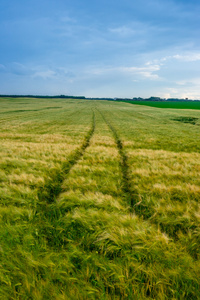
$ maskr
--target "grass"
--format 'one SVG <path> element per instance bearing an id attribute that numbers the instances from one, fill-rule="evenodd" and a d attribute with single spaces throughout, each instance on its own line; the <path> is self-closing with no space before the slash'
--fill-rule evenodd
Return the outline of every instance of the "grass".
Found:
<path id="1" fill-rule="evenodd" d="M 161 108 L 165 108 L 182 109 L 195 109 L 199 110 L 200 108 L 200 101 L 163 101 L 131 101 L 125 100 L 124 102 L 130 103 L 136 105 L 141 105 L 153 107 Z"/>
<path id="2" fill-rule="evenodd" d="M 200 200 L 199 177 L 200 165 L 199 130 L 198 125 L 200 114 L 198 110 L 182 111 L 174 109 L 162 109 L 117 102 L 91 101 L 63 99 L 0 99 L 3 113 L 0 117 L 1 130 L 0 191 L 0 232 L 1 236 L 0 249 L 0 299 L 168 299 L 200 299 L 199 277 L 200 273 L 199 232 L 200 215 L 199 198 Z M 195 120 L 195 125 L 190 122 L 183 122 L 179 120 Z"/>

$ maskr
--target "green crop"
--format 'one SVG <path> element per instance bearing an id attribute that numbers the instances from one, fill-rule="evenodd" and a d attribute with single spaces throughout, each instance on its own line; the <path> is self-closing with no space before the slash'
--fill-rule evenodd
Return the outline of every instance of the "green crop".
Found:
<path id="1" fill-rule="evenodd" d="M 152 107 L 163 108 L 184 109 L 200 109 L 200 101 L 190 101 L 192 100 L 184 101 L 136 101 L 124 100 L 124 102 L 130 103 L 132 104 L 143 105 Z"/>
<path id="2" fill-rule="evenodd" d="M 1 98 L 0 135 L 1 143 L 0 154 L 0 295 L 0 299 L 177 299 L 200 299 L 200 229 L 200 180 L 199 176 L 200 166 L 200 110 L 191 110 L 163 109 L 117 102 L 69 99 L 23 99 Z"/>

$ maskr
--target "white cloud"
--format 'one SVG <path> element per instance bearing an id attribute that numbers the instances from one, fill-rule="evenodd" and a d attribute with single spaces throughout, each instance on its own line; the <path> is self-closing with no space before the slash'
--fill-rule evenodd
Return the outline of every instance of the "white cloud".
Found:
<path id="1" fill-rule="evenodd" d="M 74 18 L 68 16 L 64 16 L 60 18 L 60 21 L 64 23 L 77 23 L 77 20 Z"/>
<path id="2" fill-rule="evenodd" d="M 112 75 L 113 74 L 124 74 L 128 76 L 133 76 L 132 81 L 138 80 L 138 76 L 142 77 L 139 79 L 148 79 L 155 80 L 160 79 L 158 75 L 159 74 L 155 74 L 160 70 L 160 66 L 156 64 L 150 64 L 146 65 L 139 67 L 106 67 L 98 68 L 92 67 L 87 69 L 86 73 L 89 74 L 99 76 L 108 74 Z M 137 78 L 134 77 L 136 76 Z"/>
<path id="3" fill-rule="evenodd" d="M 43 65 L 45 66 L 36 66 L 32 67 L 32 77 L 34 78 L 38 77 L 44 79 L 60 79 L 58 80 L 67 79 L 72 79 L 77 76 L 75 74 L 75 73 L 70 71 L 68 68 L 64 67 L 56 67 L 48 68 L 50 67 Z"/>
<path id="4" fill-rule="evenodd" d="M 44 71 L 39 71 L 34 73 L 33 77 L 40 77 L 44 79 L 50 79 L 55 77 L 56 73 L 54 71 L 50 70 L 46 70 Z"/>
<path id="5" fill-rule="evenodd" d="M 162 97 L 169 98 L 179 98 L 186 99 L 184 98 L 192 99 L 196 100 L 195 99 L 199 100 L 200 98 L 200 96 L 199 85 L 194 86 L 190 87 L 186 85 L 185 87 L 181 86 L 176 88 L 164 88 L 163 91 L 163 95 L 161 95 Z"/>
<path id="6" fill-rule="evenodd" d="M 171 55 L 162 57 L 159 59 L 155 59 L 146 63 L 146 65 L 157 64 L 161 65 L 160 66 L 164 64 L 168 61 L 176 60 L 178 61 L 189 62 L 200 61 L 200 53 L 189 52 L 191 53 L 186 53 Z"/>
<path id="7" fill-rule="evenodd" d="M 197 78 L 192 78 L 185 80 L 176 81 L 176 84 L 182 86 L 187 86 L 185 85 L 190 86 L 200 86 L 200 79 L 199 77 Z"/>
<path id="8" fill-rule="evenodd" d="M 178 54 L 173 56 L 172 57 L 172 58 L 182 61 L 188 62 L 199 61 L 200 59 L 200 53 L 189 53 L 191 54 L 183 55 Z"/>
<path id="9" fill-rule="evenodd" d="M 124 26 L 120 26 L 122 27 L 110 28 L 109 30 L 111 33 L 116 34 L 123 36 L 128 36 L 132 35 L 136 33 L 137 32 L 130 27 Z"/>
<path id="10" fill-rule="evenodd" d="M 139 75 L 144 78 L 150 79 L 152 80 L 159 79 L 159 75 L 154 73 L 160 70 L 160 66 L 156 64 L 147 64 L 147 65 L 140 67 L 123 67 L 118 70 L 121 70 L 123 72 L 128 73 L 132 75 Z"/>

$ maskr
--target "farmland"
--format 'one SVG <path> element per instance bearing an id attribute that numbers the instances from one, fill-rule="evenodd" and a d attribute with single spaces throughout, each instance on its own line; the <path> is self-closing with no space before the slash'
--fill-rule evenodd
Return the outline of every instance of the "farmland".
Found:
<path id="1" fill-rule="evenodd" d="M 0 299 L 192 299 L 200 299 L 200 171 L 200 110 L 151 107 L 120 102 L 116 102 L 69 99 L 54 99 L 0 98 L 1 109 L 0 116 L 0 137 L 1 141 L 0 156 L 0 266 Z"/>
<path id="2" fill-rule="evenodd" d="M 168 101 L 170 100 L 164 101 L 140 101 L 126 100 L 122 100 L 125 102 L 138 105 L 143 105 L 152 107 L 163 108 L 167 108 L 184 109 L 196 109 L 200 110 L 200 101 Z"/>

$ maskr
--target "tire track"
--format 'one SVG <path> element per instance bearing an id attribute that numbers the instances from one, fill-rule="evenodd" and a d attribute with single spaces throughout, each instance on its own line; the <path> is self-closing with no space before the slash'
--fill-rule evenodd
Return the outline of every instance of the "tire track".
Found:
<path id="1" fill-rule="evenodd" d="M 128 158 L 124 150 L 122 141 L 121 140 L 116 130 L 113 126 L 99 109 L 95 108 L 101 115 L 103 119 L 112 132 L 119 152 L 121 159 L 122 181 L 122 190 L 124 194 L 124 198 L 127 202 L 130 207 L 131 214 L 133 212 L 134 212 L 140 217 L 145 220 L 151 221 L 150 222 L 155 225 L 159 225 L 151 219 L 152 215 L 153 214 L 148 214 L 146 213 L 146 209 L 142 203 L 140 196 L 137 191 L 133 186 L 131 182 L 131 178 L 128 163 Z M 162 230 L 162 232 L 164 232 L 165 233 L 166 232 Z"/>
<path id="2" fill-rule="evenodd" d="M 134 212 L 138 217 L 149 222 L 150 222 L 151 225 L 156 226 L 156 228 L 160 230 L 160 232 L 170 237 L 170 239 L 176 243 L 181 249 L 182 245 L 178 238 L 177 233 L 180 228 L 179 224 L 176 232 L 176 229 L 175 231 L 171 233 L 162 223 L 157 222 L 157 221 L 152 219 L 153 215 L 152 213 L 147 213 L 147 209 L 150 210 L 147 206 L 143 204 L 137 190 L 135 189 L 134 188 L 131 182 L 128 163 L 128 159 L 126 154 L 124 150 L 122 142 L 116 130 L 113 126 L 103 114 L 102 112 L 97 109 L 97 110 L 101 115 L 105 122 L 108 126 L 112 132 L 121 158 L 122 181 L 122 188 L 124 200 L 128 203 L 130 211 L 132 214 Z M 196 254 L 189 251 L 188 250 L 188 254 L 190 254 L 193 259 L 196 259 Z"/>
<path id="3" fill-rule="evenodd" d="M 136 194 L 132 187 L 129 173 L 128 160 L 128 159 L 123 147 L 123 144 L 116 130 L 113 126 L 104 115 L 101 111 L 96 108 L 97 110 L 100 114 L 107 125 L 110 129 L 114 137 L 115 143 L 116 143 L 121 160 L 120 165 L 122 173 L 122 188 L 124 200 L 126 201 L 130 208 L 130 209 L 131 214 L 134 210 L 134 206 L 136 205 Z"/>
<path id="4" fill-rule="evenodd" d="M 76 165 L 83 155 L 86 149 L 89 145 L 95 130 L 95 114 L 93 109 L 92 116 L 91 129 L 87 133 L 82 144 L 79 148 L 74 151 L 62 165 L 60 169 L 55 169 L 50 172 L 48 178 L 45 182 L 45 184 L 38 189 L 38 200 L 35 206 L 35 212 L 33 220 L 33 225 L 35 228 L 36 235 L 35 237 L 38 241 L 39 244 L 46 244 L 57 251 L 61 247 L 66 243 L 65 236 L 62 225 L 62 218 L 65 213 L 57 204 L 57 199 L 62 191 L 62 186 L 63 182 L 69 174 L 71 169 Z"/>
<path id="5" fill-rule="evenodd" d="M 66 178 L 73 166 L 80 160 L 89 144 L 95 130 L 95 114 L 93 110 L 91 129 L 90 127 L 90 129 L 86 135 L 83 142 L 81 146 L 70 155 L 67 161 L 66 161 L 62 164 L 61 169 L 54 169 L 48 174 L 48 178 L 43 186 L 41 186 L 38 190 L 38 196 L 39 202 L 41 205 L 45 203 L 49 204 L 53 203 L 61 192 L 62 190 L 62 184 L 63 182 Z"/>

